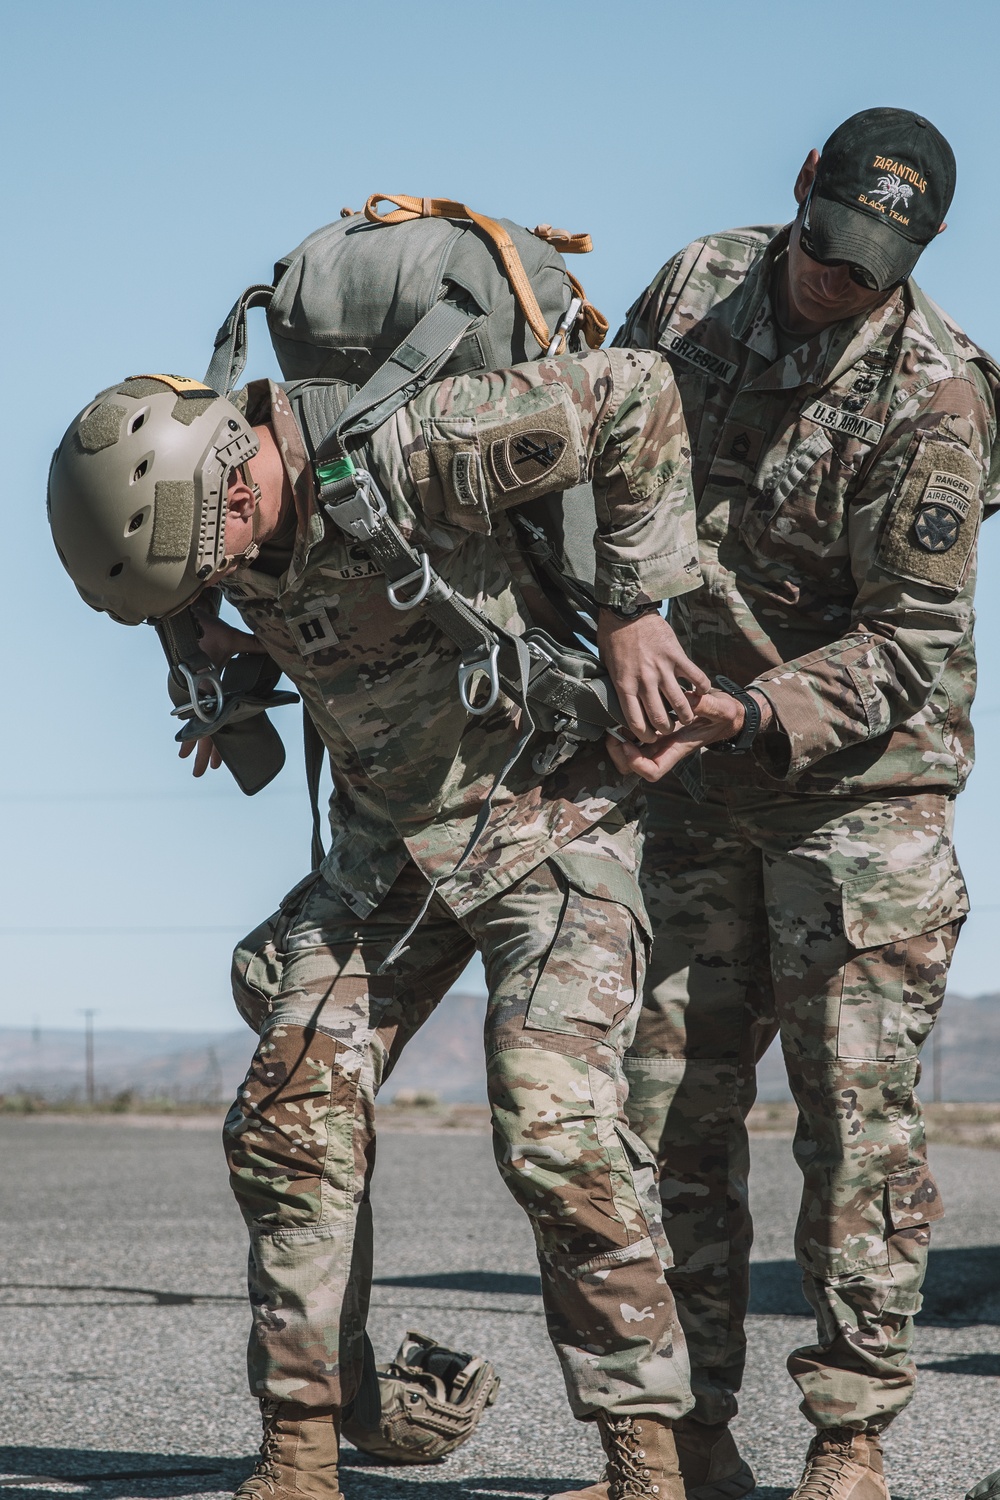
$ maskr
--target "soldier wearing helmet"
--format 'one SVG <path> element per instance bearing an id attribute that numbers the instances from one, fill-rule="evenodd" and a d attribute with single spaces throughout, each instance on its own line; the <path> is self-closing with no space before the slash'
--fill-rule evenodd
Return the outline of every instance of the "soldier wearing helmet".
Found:
<path id="1" fill-rule="evenodd" d="M 592 479 L 600 642 L 630 729 L 648 739 L 698 712 L 732 724 L 735 707 L 684 654 L 655 606 L 698 582 L 684 426 L 671 371 L 656 355 L 613 350 L 451 378 L 429 387 L 396 413 L 338 469 L 354 499 L 330 501 L 311 456 L 335 414 L 331 382 L 253 383 L 230 400 L 174 377 L 138 377 L 102 393 L 71 426 L 54 460 L 49 485 L 51 528 L 65 565 L 88 603 L 128 622 L 171 618 L 212 584 L 236 607 L 256 641 L 296 684 L 326 750 L 336 790 L 328 854 L 236 952 L 236 1003 L 261 1040 L 224 1132 L 232 1184 L 251 1236 L 250 1380 L 265 1421 L 261 1462 L 240 1495 L 336 1496 L 340 1421 L 361 1380 L 370 1263 L 369 1188 L 375 1094 L 406 1043 L 479 949 L 488 972 L 487 1067 L 501 1174 L 533 1221 L 552 1336 L 576 1417 L 597 1420 L 611 1471 L 624 1485 L 642 1456 L 648 1494 L 683 1500 L 671 1428 L 691 1404 L 682 1339 L 663 1277 L 665 1249 L 649 1154 L 625 1124 L 622 1056 L 635 1026 L 648 934 L 638 880 L 636 780 L 617 774 L 599 737 L 581 741 L 538 715 L 539 650 L 570 650 L 573 636 L 532 573 L 510 508 Z M 516 669 L 499 684 L 489 651 L 467 661 L 451 636 L 456 606 L 473 630 L 494 631 Z M 410 580 L 388 577 L 392 556 L 357 539 L 388 531 L 419 560 Z M 226 627 L 207 619 L 204 640 L 218 656 L 232 647 Z"/>

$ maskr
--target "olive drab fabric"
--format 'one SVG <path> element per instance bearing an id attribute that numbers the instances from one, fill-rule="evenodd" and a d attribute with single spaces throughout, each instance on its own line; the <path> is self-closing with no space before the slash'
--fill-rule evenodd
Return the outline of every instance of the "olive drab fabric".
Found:
<path id="1" fill-rule="evenodd" d="M 942 1005 L 949 960 L 969 903 L 952 845 L 953 802 L 972 765 L 972 606 L 978 526 L 997 500 L 996 365 L 909 281 L 865 317 L 836 324 L 792 348 L 775 321 L 772 291 L 794 226 L 741 229 L 695 242 L 671 260 L 632 308 L 615 344 L 657 349 L 672 362 L 690 432 L 703 588 L 671 604 L 671 623 L 703 669 L 761 689 L 779 721 L 745 756 L 701 755 L 706 800 L 697 806 L 664 781 L 651 788 L 642 884 L 656 935 L 645 1004 L 627 1064 L 632 1125 L 659 1157 L 664 1220 L 677 1264 L 669 1274 L 689 1344 L 698 1420 L 731 1420 L 743 1372 L 749 1247 L 746 1115 L 755 1095 L 755 1063 L 778 1031 L 799 1116 L 794 1151 L 805 1181 L 795 1248 L 818 1333 L 788 1360 L 807 1418 L 820 1428 L 882 1428 L 910 1399 L 915 1374 L 910 1349 L 932 1225 L 943 1206 L 928 1165 L 917 1085 L 920 1051 Z"/>
<path id="2" fill-rule="evenodd" d="M 519 709 L 504 696 L 487 715 L 468 715 L 457 697 L 458 650 L 420 609 L 393 610 L 377 566 L 316 506 L 309 448 L 326 428 L 337 385 L 311 381 L 282 387 L 259 381 L 238 398 L 251 424 L 270 422 L 295 500 L 295 531 L 223 580 L 224 592 L 301 693 L 327 750 L 335 789 L 328 858 L 236 952 L 234 994 L 261 1041 L 224 1132 L 234 1191 L 251 1233 L 251 1387 L 255 1394 L 321 1407 L 347 1405 L 360 1381 L 372 1251 L 368 1186 L 374 1158 L 374 1097 L 401 1049 L 479 949 L 487 974 L 486 1059 L 498 1167 L 535 1231 L 548 1323 L 575 1415 L 684 1413 L 690 1405 L 686 1356 L 663 1271 L 667 1255 L 650 1154 L 626 1125 L 621 1064 L 641 999 L 649 931 L 640 894 L 636 784 L 621 780 L 600 742 L 587 743 L 549 776 L 533 770 L 531 748 L 497 785 L 520 735 Z M 359 451 L 402 533 L 426 551 L 436 572 L 514 634 L 536 623 L 571 645 L 571 631 L 548 608 L 508 518 L 511 500 L 591 479 L 598 525 L 595 589 L 615 604 L 669 596 L 697 585 L 697 556 L 684 427 L 670 367 L 654 355 L 604 351 L 445 379 L 414 398 Z M 458 876 L 449 880 L 490 790 L 494 798 L 484 834 Z"/>
<path id="3" fill-rule="evenodd" d="M 332 387 L 311 381 L 284 389 L 263 383 L 249 387 L 244 400 L 249 421 L 271 420 L 296 496 L 300 523 L 284 573 L 243 565 L 223 581 L 223 592 L 300 691 L 330 755 L 337 795 L 331 805 L 331 844 L 323 872 L 351 908 L 363 917 L 377 907 L 409 858 L 431 879 L 449 876 L 466 846 L 482 802 L 519 738 L 520 711 L 505 697 L 484 717 L 469 716 L 457 696 L 458 650 L 418 608 L 401 614 L 387 602 L 385 579 L 358 547 L 314 506 L 308 444 L 326 429 Z M 514 493 L 528 497 L 565 486 L 566 475 L 593 479 L 598 521 L 596 591 L 609 604 L 669 596 L 697 586 L 697 559 L 684 430 L 670 369 L 656 357 L 617 351 L 565 356 L 505 371 L 456 377 L 432 386 L 391 419 L 360 451 L 403 533 L 423 549 L 446 582 L 500 625 L 518 634 L 534 621 L 571 646 L 570 627 L 550 614 L 504 509 Z M 596 741 L 540 782 L 532 767 L 533 743 L 495 793 L 488 828 L 458 877 L 442 887 L 446 901 L 460 915 L 589 827 L 603 821 L 629 793 Z M 519 486 L 510 493 L 491 467 L 491 456 L 535 433 L 550 473 L 534 458 L 517 468 Z M 483 486 L 466 505 L 457 489 L 469 459 Z"/>
<path id="4" fill-rule="evenodd" d="M 316 231 L 275 265 L 276 290 L 267 312 L 269 331 L 285 379 L 328 377 L 356 384 L 367 381 L 405 340 L 415 326 L 442 299 L 475 317 L 441 373 L 451 374 L 502 367 L 542 356 L 578 289 L 555 246 L 545 236 L 505 220 L 482 219 L 460 204 L 443 203 L 444 212 L 378 215 L 375 206 L 383 197 L 374 195 L 366 212 L 346 216 Z M 540 319 L 525 316 L 524 302 L 505 264 L 498 264 L 495 236 L 484 232 L 478 220 L 489 225 L 510 245 Z M 555 241 L 563 249 L 590 249 L 589 236 Z M 437 210 L 439 200 L 410 200 Z"/>

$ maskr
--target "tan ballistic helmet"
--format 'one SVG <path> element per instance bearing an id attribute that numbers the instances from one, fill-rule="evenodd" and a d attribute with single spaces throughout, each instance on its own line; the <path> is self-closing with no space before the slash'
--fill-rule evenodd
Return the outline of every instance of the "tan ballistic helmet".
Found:
<path id="1" fill-rule="evenodd" d="M 161 374 L 132 377 L 97 396 L 71 424 L 52 460 L 48 485 L 48 515 L 58 555 L 86 603 L 125 624 L 166 618 L 190 602 L 225 561 L 226 486 L 231 469 L 244 464 L 258 452 L 259 441 L 239 409 L 199 381 Z"/>
<path id="2" fill-rule="evenodd" d="M 343 1433 L 354 1446 L 388 1463 L 421 1464 L 437 1461 L 467 1441 L 486 1409 L 495 1402 L 500 1382 L 493 1365 L 485 1359 L 445 1348 L 428 1336 L 412 1330 L 407 1332 L 394 1361 L 377 1369 L 381 1408 L 377 1427 L 365 1425 L 350 1407 L 344 1414 Z"/>

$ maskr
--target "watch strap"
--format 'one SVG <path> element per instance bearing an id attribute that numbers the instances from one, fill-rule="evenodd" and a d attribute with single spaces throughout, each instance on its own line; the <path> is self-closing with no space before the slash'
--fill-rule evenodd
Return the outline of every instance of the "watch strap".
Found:
<path id="1" fill-rule="evenodd" d="M 743 754 L 749 751 L 760 729 L 762 718 L 761 707 L 752 694 L 727 677 L 720 675 L 715 677 L 715 686 L 720 690 L 735 698 L 743 704 L 745 713 L 743 725 L 737 734 L 730 739 L 714 744 L 708 748 L 715 751 L 732 754 Z"/>

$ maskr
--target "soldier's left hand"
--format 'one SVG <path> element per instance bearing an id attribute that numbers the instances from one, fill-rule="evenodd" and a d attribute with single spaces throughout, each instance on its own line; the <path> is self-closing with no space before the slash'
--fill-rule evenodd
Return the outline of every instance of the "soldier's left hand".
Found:
<path id="1" fill-rule="evenodd" d="M 709 678 L 686 655 L 670 625 L 658 614 L 648 613 L 626 621 L 602 608 L 598 620 L 598 647 L 601 658 L 616 689 L 629 730 L 643 743 L 652 743 L 672 728 L 672 715 L 682 724 L 691 724 L 695 716 L 691 694 L 704 694 L 710 690 Z"/>
<path id="2" fill-rule="evenodd" d="M 625 774 L 636 774 L 650 782 L 658 781 L 682 760 L 696 750 L 734 737 L 742 729 L 745 711 L 739 700 L 728 694 L 711 689 L 692 698 L 694 712 L 691 721 L 652 743 L 637 744 L 615 740 L 610 735 L 605 743 L 617 768 Z M 765 728 L 772 716 L 769 703 L 760 695 L 755 695 L 762 706 L 762 724 Z"/>

